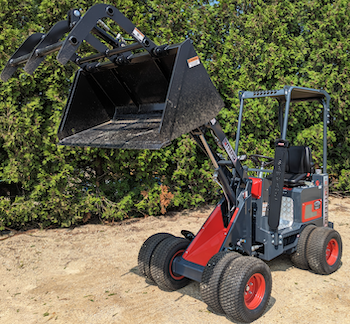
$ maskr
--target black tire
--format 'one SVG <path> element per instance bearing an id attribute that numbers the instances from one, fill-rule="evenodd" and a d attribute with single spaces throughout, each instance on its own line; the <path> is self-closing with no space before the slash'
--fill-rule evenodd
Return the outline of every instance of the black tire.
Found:
<path id="1" fill-rule="evenodd" d="M 222 275 L 231 261 L 241 256 L 241 254 L 234 252 L 217 252 L 208 262 L 203 272 L 200 285 L 200 290 L 201 296 L 203 300 L 208 306 L 210 310 L 219 313 L 224 313 L 219 300 L 219 290 L 220 284 L 222 280 Z"/>
<path id="2" fill-rule="evenodd" d="M 180 256 L 186 249 L 190 242 L 185 239 L 177 237 L 170 237 L 162 241 L 156 248 L 152 256 L 150 265 L 151 275 L 153 279 L 160 288 L 166 290 L 176 290 L 181 288 L 185 286 L 189 283 L 189 279 L 183 276 L 178 275 L 172 271 L 172 263 L 176 256 Z"/>
<path id="3" fill-rule="evenodd" d="M 311 234 L 307 245 L 306 254 L 310 268 L 316 273 L 321 274 L 328 274 L 332 273 L 337 270 L 340 266 L 341 262 L 342 250 L 342 241 L 339 233 L 333 229 L 326 227 L 319 227 L 314 230 Z"/>
<path id="4" fill-rule="evenodd" d="M 149 237 L 142 245 L 139 252 L 138 257 L 138 267 L 141 275 L 147 278 L 151 281 L 154 282 L 153 277 L 152 279 L 150 268 L 151 258 L 153 253 L 155 249 L 159 244 L 161 242 L 165 239 L 170 237 L 174 237 L 173 235 L 166 233 L 158 233 Z"/>
<path id="5" fill-rule="evenodd" d="M 309 266 L 308 261 L 306 255 L 306 251 L 307 243 L 311 233 L 316 229 L 316 225 L 307 225 L 302 231 L 301 233 L 296 247 L 296 251 L 290 256 L 292 263 L 297 267 L 305 270 L 309 269 Z"/>
<path id="6" fill-rule="evenodd" d="M 233 260 L 227 268 L 220 286 L 220 290 L 219 297 L 221 305 L 227 316 L 236 321 L 249 323 L 259 318 L 264 312 L 268 304 L 271 295 L 272 285 L 272 279 L 270 269 L 262 260 L 252 257 L 244 256 Z"/>

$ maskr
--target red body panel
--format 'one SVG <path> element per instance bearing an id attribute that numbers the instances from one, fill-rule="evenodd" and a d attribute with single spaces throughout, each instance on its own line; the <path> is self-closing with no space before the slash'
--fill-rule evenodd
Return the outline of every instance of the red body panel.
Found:
<path id="1" fill-rule="evenodd" d="M 250 181 L 251 179 L 253 183 L 252 182 L 251 194 L 255 199 L 259 199 L 261 198 L 262 184 L 262 179 L 259 178 L 249 177 Z"/>
<path id="2" fill-rule="evenodd" d="M 322 216 L 322 200 L 320 199 L 315 199 L 317 200 L 310 201 L 302 204 L 302 221 L 303 223 L 312 220 L 323 217 Z M 314 208 L 314 203 L 318 201 L 320 205 L 321 206 L 317 209 Z"/>
<path id="3" fill-rule="evenodd" d="M 224 227 L 221 209 L 219 204 L 214 210 L 207 220 L 203 225 L 201 229 L 191 243 L 183 255 L 183 259 L 200 265 L 205 266 L 212 256 L 217 253 L 222 245 L 231 226 L 238 212 L 238 207 L 235 211 L 227 228 Z"/>

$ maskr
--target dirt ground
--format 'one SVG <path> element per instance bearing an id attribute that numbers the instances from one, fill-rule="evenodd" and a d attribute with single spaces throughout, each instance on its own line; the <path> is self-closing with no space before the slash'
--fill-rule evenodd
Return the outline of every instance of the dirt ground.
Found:
<path id="1" fill-rule="evenodd" d="M 137 264 L 138 251 L 145 239 L 156 232 L 167 232 L 180 236 L 181 229 L 187 229 L 196 233 L 211 211 L 207 208 L 196 211 L 184 212 L 161 218 L 151 217 L 133 221 L 125 221 L 112 226 L 104 225 L 87 225 L 71 229 L 39 230 L 10 237 L 0 241 L 0 323 L 85 323 L 212 323 L 233 323 L 223 315 L 212 313 L 201 299 L 198 283 L 194 282 L 178 291 L 166 292 L 151 284 L 139 275 Z M 330 219 L 342 236 L 343 244 L 342 266 L 338 271 L 328 276 L 317 275 L 294 267 L 288 257 L 283 256 L 268 263 L 272 271 L 273 283 L 272 295 L 267 311 L 256 323 L 350 323 L 350 199 L 332 198 L 330 204 Z"/>

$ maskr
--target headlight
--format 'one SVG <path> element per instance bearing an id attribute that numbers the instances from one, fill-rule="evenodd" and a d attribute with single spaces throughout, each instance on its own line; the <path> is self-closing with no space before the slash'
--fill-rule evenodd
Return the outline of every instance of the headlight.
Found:
<path id="1" fill-rule="evenodd" d="M 294 216 L 293 199 L 289 197 L 282 197 L 281 209 L 281 213 L 279 225 L 278 229 L 280 230 L 291 226 L 292 225 Z"/>

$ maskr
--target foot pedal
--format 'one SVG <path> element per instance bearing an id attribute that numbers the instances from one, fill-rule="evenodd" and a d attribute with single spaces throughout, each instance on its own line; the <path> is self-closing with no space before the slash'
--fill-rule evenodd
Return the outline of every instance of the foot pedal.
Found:
<path id="1" fill-rule="evenodd" d="M 191 232 L 186 230 L 182 230 L 181 233 L 184 237 L 190 241 L 192 241 L 195 237 L 195 235 Z"/>

